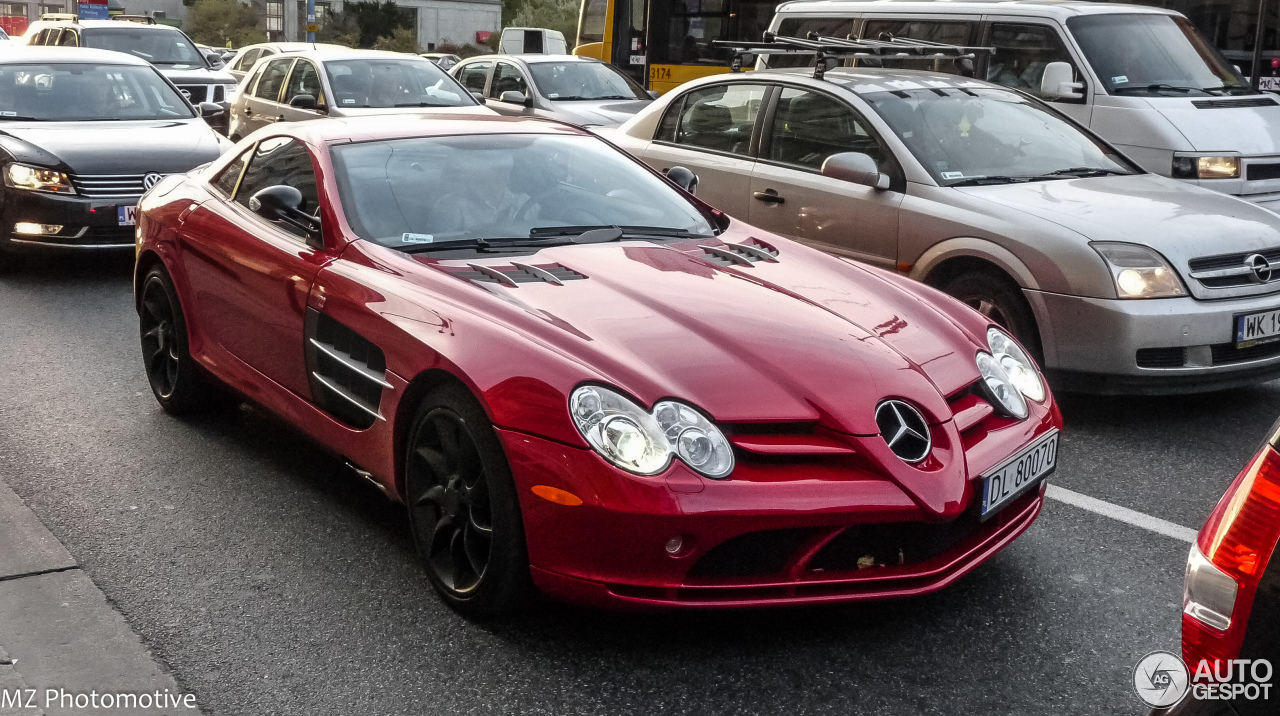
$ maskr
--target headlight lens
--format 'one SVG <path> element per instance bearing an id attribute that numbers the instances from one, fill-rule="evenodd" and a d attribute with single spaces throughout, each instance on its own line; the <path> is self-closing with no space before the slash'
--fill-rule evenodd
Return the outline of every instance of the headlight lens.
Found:
<path id="1" fill-rule="evenodd" d="M 978 352 L 976 358 L 977 367 L 990 395 L 995 399 L 999 407 L 1004 414 L 1019 419 L 1025 419 L 1028 414 L 1028 408 L 1022 393 L 1013 383 L 1006 370 L 994 356 L 985 352 Z"/>
<path id="2" fill-rule="evenodd" d="M 1010 381 L 1022 395 L 1029 399 L 1039 402 L 1044 400 L 1046 394 L 1044 384 L 1034 363 L 1009 335 L 997 328 L 990 327 L 987 334 L 988 344 L 995 359 L 1005 371 Z"/>
<path id="3" fill-rule="evenodd" d="M 1236 178 L 1240 176 L 1241 163 L 1239 156 L 1202 156 L 1198 157 L 1182 156 L 1173 158 L 1172 171 L 1172 177 L 1184 179 L 1217 179 Z"/>
<path id="4" fill-rule="evenodd" d="M 1159 298 L 1185 295 L 1182 284 L 1171 266 L 1157 252 L 1140 245 L 1117 242 L 1095 242 L 1090 244 L 1102 257 L 1111 271 L 1118 296 L 1125 299 Z"/>
<path id="5" fill-rule="evenodd" d="M 666 469 L 672 457 L 676 456 L 701 474 L 714 479 L 726 478 L 734 467 L 732 448 L 721 431 L 697 410 L 679 401 L 662 401 L 656 404 L 651 414 L 621 394 L 600 386 L 589 385 L 577 388 L 570 396 L 570 410 L 573 421 L 586 441 L 605 459 L 623 469 L 640 475 L 655 475 Z"/>
<path id="6" fill-rule="evenodd" d="M 10 187 L 32 191 L 38 191 L 65 194 L 75 194 L 75 190 L 66 174 L 45 168 L 30 166 L 11 162 L 6 168 L 4 174 L 5 183 Z"/>

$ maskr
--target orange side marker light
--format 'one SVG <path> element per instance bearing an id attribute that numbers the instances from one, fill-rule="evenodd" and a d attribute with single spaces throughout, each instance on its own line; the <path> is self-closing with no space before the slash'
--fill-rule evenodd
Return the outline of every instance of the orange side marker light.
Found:
<path id="1" fill-rule="evenodd" d="M 531 489 L 534 494 L 542 498 L 554 503 L 567 506 L 578 506 L 584 503 L 578 496 L 561 489 L 544 485 L 535 485 Z"/>

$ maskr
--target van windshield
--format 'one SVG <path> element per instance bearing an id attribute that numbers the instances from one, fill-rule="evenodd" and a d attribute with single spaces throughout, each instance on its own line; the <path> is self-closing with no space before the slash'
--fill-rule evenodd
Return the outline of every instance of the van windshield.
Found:
<path id="1" fill-rule="evenodd" d="M 93 48 L 127 53 L 143 59 L 154 65 L 174 66 L 178 68 L 205 67 L 205 60 L 184 34 L 177 30 L 125 28 L 95 28 L 83 30 L 85 46 Z"/>
<path id="2" fill-rule="evenodd" d="M 1160 96 L 1253 94 L 1251 87 L 1209 44 L 1185 18 L 1159 14 L 1100 14 L 1070 18 L 1067 24 L 1108 93 L 1113 95 Z"/>

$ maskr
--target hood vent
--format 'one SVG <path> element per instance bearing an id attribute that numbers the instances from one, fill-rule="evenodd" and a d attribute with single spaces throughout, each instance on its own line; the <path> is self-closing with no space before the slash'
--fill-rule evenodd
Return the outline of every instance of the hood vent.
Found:
<path id="1" fill-rule="evenodd" d="M 776 263 L 779 252 L 775 247 L 753 238 L 749 244 L 733 244 L 727 243 L 719 246 L 701 245 L 697 247 L 703 250 L 702 258 L 707 261 L 722 266 L 750 266 L 760 262 L 767 262 Z"/>
<path id="2" fill-rule="evenodd" d="M 1199 109 L 1212 109 L 1246 107 L 1276 106 L 1278 103 L 1275 99 L 1268 97 L 1255 97 L 1253 98 L 1238 100 L 1193 100 L 1192 105 Z"/>
<path id="3" fill-rule="evenodd" d="M 560 264 L 539 266 L 513 262 L 507 266 L 489 266 L 472 263 L 467 264 L 467 268 L 443 267 L 447 272 L 461 279 L 484 283 L 495 283 L 515 288 L 522 283 L 540 282 L 561 285 L 566 281 L 585 279 L 586 276 Z"/>

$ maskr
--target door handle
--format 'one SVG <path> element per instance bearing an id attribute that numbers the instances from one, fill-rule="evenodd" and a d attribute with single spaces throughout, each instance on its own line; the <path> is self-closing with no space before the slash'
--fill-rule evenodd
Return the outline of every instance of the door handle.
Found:
<path id="1" fill-rule="evenodd" d="M 252 116 L 253 112 L 251 108 L 247 106 L 245 106 L 243 110 L 243 114 L 247 116 Z"/>
<path id="2" fill-rule="evenodd" d="M 785 203 L 785 199 L 778 195 L 777 191 L 772 189 L 767 189 L 761 192 L 754 192 L 753 197 L 758 200 L 771 204 L 781 204 Z"/>

